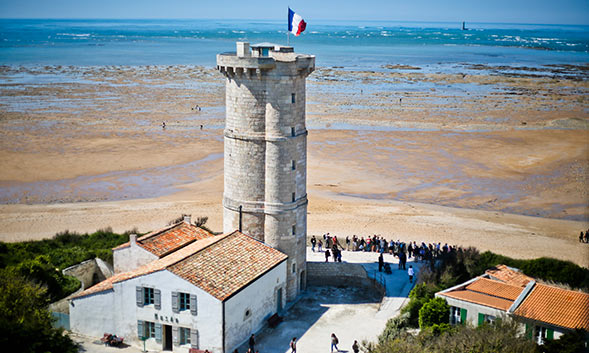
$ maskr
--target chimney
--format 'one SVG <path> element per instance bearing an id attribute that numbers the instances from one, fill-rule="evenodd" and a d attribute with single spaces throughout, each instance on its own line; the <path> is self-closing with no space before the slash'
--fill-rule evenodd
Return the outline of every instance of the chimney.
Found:
<path id="1" fill-rule="evenodd" d="M 237 56 L 240 57 L 250 57 L 251 55 L 249 42 L 236 42 L 237 50 Z"/>
<path id="2" fill-rule="evenodd" d="M 183 215 L 183 221 L 188 224 L 191 224 L 191 215 Z"/>
<path id="3" fill-rule="evenodd" d="M 129 236 L 129 240 L 131 247 L 135 246 L 136 244 L 137 235 L 135 234 L 130 234 Z"/>

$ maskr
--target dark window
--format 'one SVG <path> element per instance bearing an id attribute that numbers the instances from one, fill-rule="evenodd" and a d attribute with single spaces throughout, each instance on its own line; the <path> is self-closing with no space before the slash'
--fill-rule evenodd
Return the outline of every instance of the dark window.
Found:
<path id="1" fill-rule="evenodd" d="M 190 310 L 190 295 L 187 293 L 179 293 L 179 309 L 180 311 L 185 310 Z"/>
<path id="2" fill-rule="evenodd" d="M 292 196 L 292 202 L 295 202 L 295 194 L 293 191 Z"/>
<path id="3" fill-rule="evenodd" d="M 292 93 L 291 96 L 291 103 L 292 103 L 294 104 L 296 100 L 295 97 L 295 93 Z"/>
<path id="4" fill-rule="evenodd" d="M 296 271 L 296 264 L 293 263 L 292 266 L 292 272 L 295 273 Z"/>
<path id="5" fill-rule="evenodd" d="M 296 233 L 296 225 L 293 225 L 292 228 L 292 235 L 295 235 Z"/>
<path id="6" fill-rule="evenodd" d="M 144 305 L 154 304 L 154 290 L 155 289 L 151 288 L 144 287 Z"/>
<path id="7" fill-rule="evenodd" d="M 294 137 L 295 135 L 295 127 L 291 127 L 291 136 Z"/>
<path id="8" fill-rule="evenodd" d="M 190 329 L 188 328 L 179 327 L 180 335 L 180 344 L 182 345 L 191 343 L 190 336 Z"/>
<path id="9" fill-rule="evenodd" d="M 155 323 L 153 322 L 145 322 L 145 332 L 144 337 L 148 337 L 155 338 Z"/>
<path id="10" fill-rule="evenodd" d="M 292 170 L 296 170 L 296 161 L 294 160 L 292 160 L 291 164 L 291 168 Z"/>

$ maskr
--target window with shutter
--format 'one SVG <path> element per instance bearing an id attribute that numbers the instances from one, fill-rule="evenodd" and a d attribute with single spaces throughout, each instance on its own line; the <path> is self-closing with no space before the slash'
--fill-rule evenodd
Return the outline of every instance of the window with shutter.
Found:
<path id="1" fill-rule="evenodd" d="M 190 310 L 191 308 L 190 294 L 186 293 L 179 293 L 179 310 L 181 311 L 186 310 Z"/>
<path id="2" fill-rule="evenodd" d="M 158 323 L 156 323 L 155 326 L 155 336 L 156 342 L 161 343 L 162 341 L 162 325 Z"/>
<path id="3" fill-rule="evenodd" d="M 138 337 L 139 339 L 143 339 L 143 337 L 145 337 L 144 325 L 143 321 L 139 320 L 137 322 L 137 329 Z"/>
<path id="4" fill-rule="evenodd" d="M 485 320 L 485 315 L 480 313 L 478 315 L 478 326 L 480 326 L 484 324 Z"/>
<path id="5" fill-rule="evenodd" d="M 172 292 L 172 310 L 174 313 L 178 313 L 179 311 L 179 293 L 177 292 Z"/>
<path id="6" fill-rule="evenodd" d="M 136 286 L 136 303 L 138 307 L 143 307 L 144 304 L 143 299 L 144 298 L 143 291 L 143 287 Z"/>
<path id="7" fill-rule="evenodd" d="M 467 319 L 467 310 L 462 308 L 460 310 L 460 314 L 461 324 L 465 324 Z"/>
<path id="8" fill-rule="evenodd" d="M 191 344 L 192 339 L 191 330 L 190 328 L 185 328 L 181 327 L 180 330 L 180 344 L 183 345 L 187 344 Z"/>
<path id="9" fill-rule="evenodd" d="M 190 310 L 192 315 L 197 315 L 197 296 L 193 294 L 191 294 L 190 297 Z"/>
<path id="10" fill-rule="evenodd" d="M 161 309 L 161 292 L 159 289 L 155 289 L 154 292 L 154 306 L 157 310 Z"/>
<path id="11" fill-rule="evenodd" d="M 196 330 L 192 329 L 191 331 L 190 329 L 190 343 L 192 348 L 199 349 L 199 335 L 198 330 Z"/>
<path id="12" fill-rule="evenodd" d="M 179 338 L 179 328 L 173 325 L 172 330 L 173 344 L 176 345 L 178 345 L 180 341 Z"/>

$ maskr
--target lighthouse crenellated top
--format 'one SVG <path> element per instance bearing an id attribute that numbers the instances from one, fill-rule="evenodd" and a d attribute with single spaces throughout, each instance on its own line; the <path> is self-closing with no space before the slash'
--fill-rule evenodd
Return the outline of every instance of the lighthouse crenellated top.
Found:
<path id="1" fill-rule="evenodd" d="M 293 47 L 269 43 L 262 43 L 251 45 L 247 42 L 236 42 L 236 52 L 230 52 L 222 53 L 217 55 L 217 69 L 226 76 L 232 76 L 245 74 L 249 76 L 254 75 L 263 75 L 269 71 L 274 69 L 279 65 L 284 65 L 293 66 L 291 70 L 293 74 L 307 76 L 315 70 L 315 56 L 295 53 Z"/>

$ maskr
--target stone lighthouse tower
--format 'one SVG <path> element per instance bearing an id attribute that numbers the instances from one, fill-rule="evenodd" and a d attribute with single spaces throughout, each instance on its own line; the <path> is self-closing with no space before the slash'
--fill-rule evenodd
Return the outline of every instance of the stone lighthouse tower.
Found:
<path id="1" fill-rule="evenodd" d="M 305 79 L 315 69 L 315 56 L 294 53 L 293 48 L 265 43 L 251 46 L 244 42 L 237 42 L 237 52 L 217 54 L 217 68 L 226 78 L 226 120 L 224 134 L 224 176 L 223 223 L 224 233 L 239 229 L 244 233 L 260 240 L 288 255 L 286 299 L 293 300 L 304 287 L 306 282 L 306 234 L 307 224 L 306 163 L 307 133 L 305 121 Z"/>

